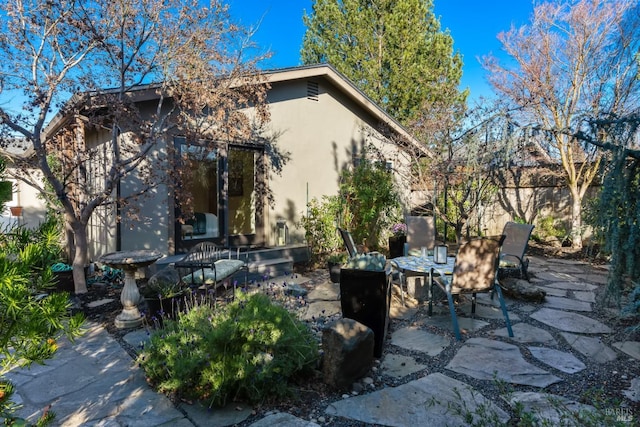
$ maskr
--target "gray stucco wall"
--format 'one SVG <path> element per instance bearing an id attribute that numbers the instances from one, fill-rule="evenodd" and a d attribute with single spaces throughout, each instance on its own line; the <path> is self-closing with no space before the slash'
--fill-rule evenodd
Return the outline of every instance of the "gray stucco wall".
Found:
<path id="1" fill-rule="evenodd" d="M 291 243 L 303 242 L 304 229 L 297 226 L 302 216 L 306 214 L 306 204 L 313 198 L 337 194 L 341 170 L 351 165 L 354 153 L 359 153 L 368 142 L 376 143 L 382 150 L 395 151 L 388 144 L 380 143 L 382 138 L 377 129 L 377 123 L 364 111 L 322 79 L 310 79 L 318 83 L 319 95 L 311 99 L 307 98 L 307 79 L 274 85 L 269 94 L 271 122 L 268 128 L 269 135 L 277 135 L 276 144 L 279 149 L 289 153 L 290 159 L 280 175 L 272 175 L 269 184 L 276 203 L 269 209 L 265 218 L 267 241 L 274 245 L 278 218 L 286 219 Z"/>

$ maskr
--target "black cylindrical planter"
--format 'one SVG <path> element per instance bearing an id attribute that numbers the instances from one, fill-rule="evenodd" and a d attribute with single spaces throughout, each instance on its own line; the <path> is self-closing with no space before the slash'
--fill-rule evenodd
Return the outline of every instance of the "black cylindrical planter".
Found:
<path id="1" fill-rule="evenodd" d="M 385 271 L 377 271 L 350 269 L 341 269 L 340 276 L 340 292 L 343 317 L 355 320 L 370 328 L 374 333 L 374 356 L 378 358 L 382 357 L 382 350 L 389 323 L 390 295 L 391 288 Z"/>
<path id="2" fill-rule="evenodd" d="M 395 258 L 404 256 L 404 246 L 406 242 L 406 236 L 391 236 L 388 241 L 389 243 L 389 258 Z"/>

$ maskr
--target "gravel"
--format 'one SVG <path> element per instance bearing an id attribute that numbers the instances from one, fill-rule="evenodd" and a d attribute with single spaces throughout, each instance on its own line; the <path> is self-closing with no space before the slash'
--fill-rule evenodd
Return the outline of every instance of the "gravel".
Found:
<path id="1" fill-rule="evenodd" d="M 275 404 L 255 405 L 251 417 L 237 426 L 245 427 L 275 411 L 287 412 L 300 418 L 324 425 L 343 427 L 352 426 L 372 426 L 361 422 L 326 415 L 324 411 L 328 404 L 348 396 L 368 393 L 388 387 L 393 387 L 438 372 L 466 383 L 513 415 L 503 398 L 505 390 L 498 382 L 477 380 L 444 368 L 464 343 L 456 341 L 451 331 L 437 330 L 441 334 L 445 334 L 451 338 L 451 344 L 435 358 L 391 345 L 388 334 L 383 355 L 396 354 L 414 357 L 418 363 L 427 365 L 426 369 L 400 379 L 388 376 L 379 368 L 380 361 L 376 360 L 369 373 L 348 390 L 331 390 L 323 383 L 320 371 L 303 384 L 296 385 L 295 399 Z M 548 371 L 561 378 L 561 382 L 550 385 L 544 390 L 534 387 L 508 384 L 507 389 L 511 391 L 525 391 L 544 392 L 564 396 L 586 404 L 594 404 L 592 392 L 596 392 L 613 409 L 619 406 L 622 399 L 621 391 L 629 388 L 631 380 L 640 376 L 640 363 L 621 353 L 615 361 L 603 364 L 591 363 L 569 346 L 556 330 L 529 318 L 530 323 L 551 333 L 558 343 L 557 349 L 573 354 L 587 365 L 587 369 L 574 374 L 568 374 L 542 364 L 530 354 L 525 345 L 506 341 L 519 346 L 525 360 Z M 101 288 L 92 286 L 90 292 L 80 297 L 88 319 L 101 323 L 116 340 L 135 358 L 135 351 L 122 338 L 128 331 L 115 328 L 112 321 L 121 309 L 119 298 L 120 288 L 108 286 Z M 602 337 L 602 341 L 609 346 L 615 341 L 640 341 L 640 333 L 628 333 L 628 326 L 632 325 L 631 320 L 620 320 L 617 309 L 594 303 L 594 311 L 586 314 L 605 323 L 614 329 L 614 333 Z M 310 282 L 304 285 L 308 290 L 328 280 L 328 270 L 303 271 L 304 276 L 311 278 Z M 419 308 L 417 316 L 410 320 L 392 319 L 389 334 L 398 329 L 414 324 L 415 320 L 426 316 L 426 306 Z M 503 326 L 503 320 L 485 320 L 491 325 L 470 335 L 474 337 L 489 337 L 489 332 Z M 528 315 L 527 310 L 519 311 L 520 307 L 533 304 L 522 301 L 510 306 L 509 311 L 517 313 L 524 320 Z M 309 324 L 320 338 L 323 325 L 334 319 L 317 319 Z M 94 308 L 87 308 L 86 303 L 104 298 L 113 298 L 114 302 Z M 300 298 L 291 297 L 284 301 L 292 311 L 300 305 Z M 629 409 L 638 417 L 640 413 L 640 406 L 633 404 Z M 599 298 L 605 286 L 600 286 L 596 292 Z M 593 265 L 587 268 L 597 269 L 601 266 Z"/>

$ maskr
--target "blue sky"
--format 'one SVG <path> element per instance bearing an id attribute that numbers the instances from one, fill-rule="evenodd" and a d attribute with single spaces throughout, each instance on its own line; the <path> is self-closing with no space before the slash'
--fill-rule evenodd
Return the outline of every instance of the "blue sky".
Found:
<path id="1" fill-rule="evenodd" d="M 533 11 L 532 0 L 434 0 L 434 10 L 440 21 L 443 29 L 448 28 L 454 40 L 454 48 L 462 54 L 464 59 L 463 76 L 461 84 L 462 88 L 470 87 L 472 100 L 482 95 L 491 95 L 490 89 L 486 82 L 485 74 L 477 58 L 490 53 L 500 57 L 502 50 L 496 37 L 499 32 L 508 30 L 512 24 L 520 26 L 528 23 Z M 263 64 L 263 68 L 279 68 L 300 65 L 299 53 L 305 29 L 302 20 L 303 13 L 311 13 L 312 0 L 228 0 L 232 16 L 246 26 L 259 26 L 253 40 L 262 48 L 273 52 L 272 58 Z"/>

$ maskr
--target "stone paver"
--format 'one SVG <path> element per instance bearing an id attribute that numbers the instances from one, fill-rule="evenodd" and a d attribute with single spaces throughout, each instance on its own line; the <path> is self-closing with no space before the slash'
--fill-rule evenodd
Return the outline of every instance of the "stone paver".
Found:
<path id="1" fill-rule="evenodd" d="M 106 299 L 102 299 L 94 301 L 93 301 L 87 304 L 87 307 L 92 308 L 98 307 L 102 305 L 110 303 L 114 301 L 116 301 L 112 298 L 104 298 Z"/>
<path id="2" fill-rule="evenodd" d="M 528 305 L 530 304 L 526 304 L 524 305 L 519 307 L 518 310 L 519 312 L 524 313 L 530 313 L 538 309 L 539 307 L 540 306 Z"/>
<path id="3" fill-rule="evenodd" d="M 585 266 L 589 263 L 582 261 L 570 259 L 551 258 L 549 259 L 548 260 L 548 265 L 552 268 L 556 268 L 554 264 L 557 264 L 573 266 Z M 556 267 L 559 268 L 564 268 L 562 267 Z"/>
<path id="4" fill-rule="evenodd" d="M 623 391 L 623 395 L 624 395 L 629 399 L 634 402 L 640 402 L 640 377 L 635 377 L 631 382 L 629 389 Z"/>
<path id="5" fill-rule="evenodd" d="M 303 420 L 292 415 L 286 413 L 282 413 L 278 412 L 280 413 L 271 414 L 256 422 L 251 424 L 250 427 L 270 427 L 274 426 L 283 427 L 320 427 L 320 425 L 314 422 Z"/>
<path id="6" fill-rule="evenodd" d="M 462 426 L 470 425 L 464 417 L 463 402 L 466 410 L 473 415 L 473 421 L 478 424 L 482 419 L 480 415 L 474 413 L 479 406 L 483 405 L 489 414 L 494 414 L 500 422 L 505 423 L 509 420 L 509 416 L 503 410 L 466 384 L 439 373 L 435 373 L 396 387 L 390 387 L 364 395 L 349 398 L 334 402 L 327 407 L 326 414 L 339 416 L 367 423 L 391 426 L 423 426 L 427 419 L 429 427 Z"/>
<path id="7" fill-rule="evenodd" d="M 503 319 L 504 321 L 504 316 L 500 307 L 499 306 L 489 306 L 482 304 L 476 304 L 476 316 L 481 318 L 488 319 Z M 507 309 L 510 321 L 514 322 L 520 320 L 520 318 L 515 312 L 511 312 Z M 469 309 L 469 316 L 470 314 L 470 307 Z"/>
<path id="8" fill-rule="evenodd" d="M 125 425 L 133 427 L 140 426 L 159 425 L 170 423 L 176 427 L 191 425 L 182 413 L 163 395 L 155 392 L 147 384 L 143 374 L 136 366 L 126 351 L 99 325 L 90 322 L 86 325 L 88 332 L 73 345 L 65 340 L 59 342 L 60 349 L 54 358 L 44 366 L 34 365 L 31 370 L 23 369 L 9 373 L 8 380 L 16 376 L 20 381 L 18 395 L 23 406 L 17 414 L 32 422 L 41 415 L 42 408 L 50 404 L 56 415 L 56 424 L 72 426 L 87 425 Z"/>
<path id="9" fill-rule="evenodd" d="M 433 357 L 441 353 L 450 343 L 450 339 L 441 335 L 436 335 L 413 326 L 403 328 L 396 331 L 392 334 L 391 344 L 410 350 L 419 351 Z"/>
<path id="10" fill-rule="evenodd" d="M 324 413 L 313 412 L 302 419 L 289 413 L 270 412 L 250 426 L 316 427 L 333 424 L 335 417 L 342 417 L 362 423 L 395 426 L 424 426 L 427 419 L 430 426 L 469 426 L 467 415 L 473 415 L 476 423 L 493 423 L 493 415 L 505 425 L 509 415 L 461 380 L 467 377 L 492 382 L 496 380 L 542 388 L 562 380 L 550 369 L 558 369 L 568 381 L 578 371 L 585 375 L 594 364 L 605 363 L 620 357 L 631 364 L 640 359 L 640 341 L 613 342 L 615 350 L 602 342 L 601 335 L 611 333 L 610 326 L 575 311 L 588 312 L 596 301 L 596 291 L 606 280 L 606 271 L 593 274 L 581 271 L 585 265 L 575 262 L 531 257 L 531 281 L 547 292 L 546 302 L 538 304 L 506 299 L 515 337 L 508 337 L 506 328 L 494 328 L 505 323 L 497 299 L 490 300 L 488 294 L 478 294 L 477 318 L 471 318 L 469 300 L 457 307 L 460 326 L 465 338 L 474 331 L 483 335 L 458 344 L 453 338 L 452 323 L 447 304 L 436 304 L 432 318 L 417 318 L 426 308 L 410 297 L 402 307 L 397 291 L 392 297 L 391 321 L 412 325 L 395 330 L 386 344 L 411 350 L 413 357 L 388 352 L 374 371 L 395 381 L 417 373 L 418 379 L 396 387 L 389 387 L 329 403 Z M 90 323 L 90 331 L 73 345 L 61 339 L 58 354 L 44 366 L 34 365 L 31 370 L 13 370 L 7 377 L 17 385 L 16 401 L 25 405 L 19 414 L 34 421 L 46 405 L 51 404 L 58 417 L 55 425 L 119 426 L 220 427 L 241 424 L 253 413 L 251 406 L 234 402 L 224 408 L 209 408 L 201 404 L 179 404 L 179 410 L 166 398 L 150 389 L 131 357 L 99 326 Z M 529 392 L 515 392 L 509 395 L 511 405 L 520 402 L 526 412 L 532 412 L 537 420 L 556 425 L 562 416 L 558 408 L 589 411 L 591 407 L 560 396 Z M 316 285 L 305 297 L 307 304 L 298 313 L 304 319 L 321 319 L 340 315 L 339 285 L 326 282 Z M 617 390 L 622 401 L 620 408 L 635 407 L 640 400 L 640 378 L 635 371 L 620 373 L 627 389 Z M 432 368 L 424 357 L 440 358 L 453 343 L 458 349 L 445 366 L 446 371 L 428 374 Z M 300 284 L 309 280 L 301 276 L 292 275 L 268 280 L 281 291 L 294 285 L 301 291 L 307 291 Z M 150 337 L 143 328 L 125 335 L 125 341 L 135 349 L 141 348 Z M 555 330 L 575 350 L 572 354 L 559 350 Z M 553 334 L 529 320 L 536 320 L 552 328 Z M 522 356 L 529 354 L 536 360 L 533 365 Z M 459 380 L 449 377 L 445 372 L 457 372 Z M 491 323 L 493 330 L 482 331 Z M 106 304 L 107 299 L 94 304 Z"/>
<path id="11" fill-rule="evenodd" d="M 529 347 L 528 349 L 535 358 L 550 366 L 563 372 L 571 374 L 582 371 L 586 368 L 586 365 L 570 353 L 543 347 Z"/>
<path id="12" fill-rule="evenodd" d="M 447 369 L 479 379 L 486 380 L 492 380 L 499 379 L 510 383 L 544 387 L 560 381 L 558 377 L 525 361 L 517 346 L 499 341 L 491 340 L 484 338 L 470 338 L 446 366 Z"/>
<path id="13" fill-rule="evenodd" d="M 640 360 L 640 342 L 636 341 L 627 341 L 623 342 L 618 342 L 611 344 L 616 348 L 637 360 Z"/>
<path id="14" fill-rule="evenodd" d="M 598 288 L 597 286 L 588 283 L 576 281 L 559 281 L 546 284 L 545 288 L 553 288 L 566 290 L 583 291 L 592 291 Z"/>
<path id="15" fill-rule="evenodd" d="M 569 312 L 547 308 L 543 308 L 531 314 L 530 317 L 549 326 L 553 327 L 562 331 L 578 333 L 593 334 L 604 334 L 613 332 L 608 326 L 596 320 L 577 313 Z"/>
<path id="16" fill-rule="evenodd" d="M 125 342 L 126 342 L 134 348 L 138 350 L 143 348 L 150 340 L 150 331 L 146 329 L 140 329 L 127 333 L 123 338 Z"/>
<path id="17" fill-rule="evenodd" d="M 462 334 L 466 334 L 470 332 L 476 332 L 489 325 L 489 323 L 481 320 L 458 316 L 457 318 L 460 330 Z M 452 320 L 447 310 L 446 314 L 445 314 L 426 319 L 420 321 L 421 324 L 434 326 L 447 331 L 453 332 Z"/>
<path id="18" fill-rule="evenodd" d="M 560 333 L 566 341 L 576 350 L 583 354 L 590 360 L 600 363 L 606 363 L 615 360 L 617 356 L 616 352 L 612 349 L 604 344 L 598 337 L 592 337 L 573 334 L 565 332 Z"/>
<path id="19" fill-rule="evenodd" d="M 592 291 L 579 291 L 574 290 L 572 293 L 573 297 L 578 300 L 587 302 L 592 303 L 596 303 L 596 297 L 594 292 Z"/>
<path id="20" fill-rule="evenodd" d="M 494 331 L 495 336 L 503 337 L 516 342 L 532 344 L 537 343 L 541 344 L 556 345 L 557 342 L 553 336 L 547 331 L 529 324 L 521 322 L 511 326 L 515 337 L 509 337 L 507 328 L 501 328 Z"/>
<path id="21" fill-rule="evenodd" d="M 302 320 L 310 320 L 314 319 L 330 317 L 341 313 L 341 307 L 339 301 L 319 301 L 310 305 L 300 310 L 300 315 Z"/>
<path id="22" fill-rule="evenodd" d="M 197 426 L 219 427 L 226 426 L 233 426 L 246 420 L 252 414 L 252 406 L 242 403 L 232 402 L 221 408 L 217 407 L 210 408 L 198 402 L 191 404 L 182 403 L 179 407 L 187 414 L 189 419 Z"/>
<path id="23" fill-rule="evenodd" d="M 414 358 L 407 356 L 393 354 L 389 354 L 385 356 L 381 366 L 385 374 L 397 378 L 402 378 L 406 376 L 425 369 L 428 366 L 417 363 Z"/>
<path id="24" fill-rule="evenodd" d="M 550 263 L 548 267 L 549 269 L 554 270 L 560 271 L 565 274 L 578 274 L 583 272 L 583 269 L 568 263 L 567 264 L 559 265 L 553 265 L 556 263 Z"/>
<path id="25" fill-rule="evenodd" d="M 608 282 L 608 278 L 607 274 L 602 273 L 604 274 L 576 274 L 575 277 L 579 280 L 581 280 L 601 285 L 606 285 Z"/>
<path id="26" fill-rule="evenodd" d="M 544 307 L 555 309 L 566 310 L 578 311 L 585 312 L 591 312 L 592 310 L 591 304 L 588 302 L 575 300 L 575 299 L 566 298 L 551 296 L 546 296 L 544 303 Z"/>
<path id="27" fill-rule="evenodd" d="M 576 281 L 576 279 L 573 275 L 564 273 L 557 272 L 543 271 L 544 272 L 537 273 L 536 276 L 539 280 L 550 281 Z"/>
<path id="28" fill-rule="evenodd" d="M 587 405 L 559 396 L 545 393 L 529 392 L 514 392 L 509 399 L 509 403 L 514 409 L 517 403 L 521 404 L 524 412 L 534 413 L 537 421 L 536 425 L 542 425 L 576 427 L 583 427 L 583 423 L 572 414 L 590 412 L 596 411 L 594 407 Z"/>
<path id="29" fill-rule="evenodd" d="M 340 289 L 338 284 L 334 284 L 329 282 L 325 282 L 317 286 L 307 294 L 307 302 L 324 301 L 334 301 L 339 300 L 339 295 Z"/>
<path id="30" fill-rule="evenodd" d="M 400 319 L 407 320 L 413 318 L 417 313 L 419 309 L 412 307 L 404 306 L 400 305 L 392 305 L 390 308 L 390 317 L 393 319 Z"/>
<path id="31" fill-rule="evenodd" d="M 496 294 L 492 299 L 490 293 L 483 293 L 477 294 L 477 299 L 478 303 L 482 304 L 496 307 L 500 307 L 499 297 Z M 507 308 L 518 303 L 518 301 L 508 296 L 504 295 L 503 291 L 503 297 Z M 470 298 L 470 294 L 468 297 Z"/>
<path id="32" fill-rule="evenodd" d="M 568 295 L 568 291 L 565 289 L 561 289 L 548 286 L 540 286 L 541 289 L 545 292 L 547 297 L 551 296 L 560 297 L 565 297 Z"/>

